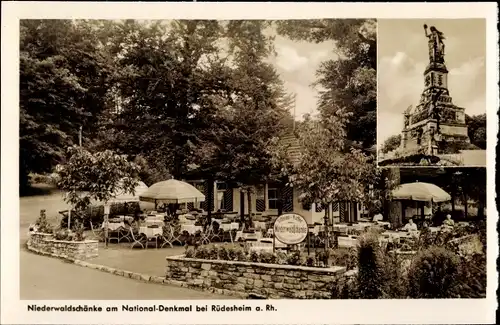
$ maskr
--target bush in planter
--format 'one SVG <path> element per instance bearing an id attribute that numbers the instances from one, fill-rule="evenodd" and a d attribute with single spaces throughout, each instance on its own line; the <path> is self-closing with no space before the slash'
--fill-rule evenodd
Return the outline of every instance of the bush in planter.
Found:
<path id="1" fill-rule="evenodd" d="M 194 252 L 194 258 L 201 259 L 207 259 L 208 255 L 208 251 L 207 250 L 204 246 L 199 246 Z"/>
<path id="2" fill-rule="evenodd" d="M 250 262 L 252 262 L 256 263 L 260 262 L 260 257 L 258 253 L 256 251 L 252 251 L 249 255 L 249 258 L 248 258 Z"/>
<path id="3" fill-rule="evenodd" d="M 207 254 L 206 259 L 213 260 L 217 260 L 218 258 L 218 248 L 216 247 L 217 246 L 211 245 L 207 247 Z"/>
<path id="4" fill-rule="evenodd" d="M 274 254 L 270 252 L 264 252 L 260 253 L 260 262 L 263 263 L 272 264 L 276 264 L 277 258 L 278 257 Z"/>
<path id="5" fill-rule="evenodd" d="M 340 248 L 338 249 L 331 249 L 329 252 L 329 261 L 331 265 L 336 266 L 344 266 L 348 270 L 354 269 L 357 265 L 357 253 L 356 249 L 344 249 Z"/>
<path id="6" fill-rule="evenodd" d="M 36 227 L 36 231 L 40 233 L 45 233 L 49 234 L 53 233 L 53 228 L 47 220 L 46 215 L 46 210 L 42 210 L 41 209 L 39 218 L 37 219 L 35 223 Z"/>
<path id="7" fill-rule="evenodd" d="M 224 260 L 229 260 L 229 256 L 227 247 L 224 245 L 222 245 L 218 247 L 218 255 L 219 259 Z"/>
<path id="8" fill-rule="evenodd" d="M 236 257 L 236 261 L 246 262 L 248 261 L 247 254 L 243 249 L 239 248 L 240 249 L 236 249 L 236 254 L 235 252 Z"/>
<path id="9" fill-rule="evenodd" d="M 73 235 L 71 231 L 65 228 L 61 229 L 60 229 L 54 232 L 54 238 L 57 240 L 72 240 Z"/>
<path id="10" fill-rule="evenodd" d="M 228 256 L 228 260 L 234 261 L 237 260 L 237 252 L 235 248 L 234 247 L 230 247 L 227 251 Z"/>
<path id="11" fill-rule="evenodd" d="M 195 256 L 195 249 L 192 247 L 186 246 L 185 255 L 186 258 L 194 258 Z"/>
<path id="12" fill-rule="evenodd" d="M 319 250 L 315 252 L 315 259 L 319 267 L 324 267 L 328 266 L 329 255 L 326 251 L 322 250 Z"/>
<path id="13" fill-rule="evenodd" d="M 295 265 L 297 266 L 302 264 L 302 261 L 300 251 L 293 251 L 287 254 L 287 265 Z"/>
<path id="14" fill-rule="evenodd" d="M 315 267 L 316 265 L 316 260 L 314 255 L 310 256 L 307 256 L 305 261 L 305 265 L 309 267 Z"/>
<path id="15" fill-rule="evenodd" d="M 457 279 L 459 274 L 459 267 L 460 261 L 457 255 L 450 251 L 442 247 L 430 247 L 419 252 L 415 257 L 408 271 L 408 295 L 412 298 L 452 298 L 456 297 L 456 291 L 454 287 L 457 283 Z"/>

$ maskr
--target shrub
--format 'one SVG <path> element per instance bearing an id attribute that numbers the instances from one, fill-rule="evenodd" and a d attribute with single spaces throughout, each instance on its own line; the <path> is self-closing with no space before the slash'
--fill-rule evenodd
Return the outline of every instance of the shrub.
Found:
<path id="1" fill-rule="evenodd" d="M 285 264 L 292 265 L 301 265 L 301 255 L 299 251 L 294 251 L 287 254 L 287 263 Z"/>
<path id="2" fill-rule="evenodd" d="M 276 263 L 282 265 L 283 265 L 287 264 L 287 255 L 286 253 L 282 251 L 278 251 L 276 254 Z"/>
<path id="3" fill-rule="evenodd" d="M 218 247 L 218 255 L 221 260 L 229 260 L 229 256 L 227 247 L 224 245 Z"/>
<path id="4" fill-rule="evenodd" d="M 339 248 L 341 249 L 333 249 L 329 251 L 329 260 L 331 265 L 338 266 L 344 266 L 349 270 L 354 269 L 357 265 L 357 253 L 356 249 L 345 249 Z"/>
<path id="5" fill-rule="evenodd" d="M 218 258 L 218 248 L 216 246 L 212 245 L 211 245 L 207 247 L 207 256 L 204 258 L 211 260 L 217 260 Z"/>
<path id="6" fill-rule="evenodd" d="M 78 241 L 84 241 L 86 237 L 86 236 L 84 233 L 84 227 L 82 223 L 79 223 L 75 228 L 74 236 L 73 240 Z"/>
<path id="7" fill-rule="evenodd" d="M 194 257 L 200 259 L 207 259 L 208 255 L 208 251 L 207 250 L 204 246 L 201 246 L 197 248 L 194 253 Z"/>
<path id="8" fill-rule="evenodd" d="M 232 261 L 238 260 L 237 259 L 237 252 L 235 248 L 234 247 L 230 247 L 227 251 L 228 251 L 228 259 Z"/>
<path id="9" fill-rule="evenodd" d="M 315 259 L 318 266 L 322 267 L 326 267 L 328 264 L 328 260 L 329 258 L 328 253 L 323 250 L 319 250 L 315 252 Z"/>
<path id="10" fill-rule="evenodd" d="M 408 270 L 408 293 L 411 298 L 451 298 L 455 297 L 454 288 L 458 276 L 459 266 L 459 259 L 457 255 L 442 247 L 431 247 L 418 252 Z"/>
<path id="11" fill-rule="evenodd" d="M 54 238 L 57 240 L 69 240 L 70 236 L 70 231 L 67 229 L 60 229 L 54 232 Z"/>
<path id="12" fill-rule="evenodd" d="M 486 263 L 486 254 L 477 254 L 469 258 L 462 258 L 461 261 L 458 272 L 458 280 L 456 285 L 453 290 L 457 297 L 462 298 L 486 298 L 486 286 L 487 282 L 486 271 L 487 266 Z"/>
<path id="13" fill-rule="evenodd" d="M 317 266 L 316 265 L 316 261 L 315 256 L 307 256 L 306 258 L 305 265 L 311 267 Z"/>
<path id="14" fill-rule="evenodd" d="M 49 233 L 49 234 L 53 232 L 53 228 L 49 223 L 47 220 L 46 215 L 46 210 L 42 210 L 41 209 L 39 218 L 36 220 L 35 224 L 37 228 L 37 231 L 41 233 Z"/>
<path id="15" fill-rule="evenodd" d="M 236 261 L 239 261 L 244 262 L 248 261 L 247 255 L 245 251 L 244 250 L 240 248 L 241 249 L 236 249 Z"/>
<path id="16" fill-rule="evenodd" d="M 259 255 L 256 251 L 252 251 L 249 256 L 249 261 L 254 262 L 259 262 L 260 260 Z"/>
<path id="17" fill-rule="evenodd" d="M 186 246 L 185 255 L 186 258 L 194 258 L 195 256 L 195 249 L 192 247 Z"/>

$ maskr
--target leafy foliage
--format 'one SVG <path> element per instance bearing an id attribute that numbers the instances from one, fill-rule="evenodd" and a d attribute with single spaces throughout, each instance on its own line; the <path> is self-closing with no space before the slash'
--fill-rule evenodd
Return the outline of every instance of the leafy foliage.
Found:
<path id="1" fill-rule="evenodd" d="M 468 135 L 470 139 L 471 143 L 477 146 L 482 149 L 486 149 L 486 114 L 483 114 L 475 116 L 471 116 L 465 115 L 466 123 L 468 127 Z"/>
<path id="2" fill-rule="evenodd" d="M 42 210 L 41 209 L 39 218 L 37 219 L 35 223 L 36 227 L 36 231 L 42 233 L 47 233 L 49 234 L 53 232 L 53 228 L 47 220 L 45 210 Z"/>
<path id="3" fill-rule="evenodd" d="M 441 247 L 432 247 L 423 250 L 414 258 L 408 274 L 409 286 L 409 296 L 413 298 L 448 298 L 453 297 L 453 286 L 455 285 L 459 270 L 459 265 L 460 261 L 457 255 Z"/>
<path id="4" fill-rule="evenodd" d="M 346 152 L 346 126 L 349 114 L 338 111 L 335 116 L 331 116 L 325 120 L 317 120 L 307 117 L 297 130 L 298 139 L 300 144 L 301 154 L 297 162 L 292 164 L 286 156 L 286 152 L 278 148 L 274 150 L 276 156 L 274 161 L 276 166 L 281 168 L 283 175 L 288 175 L 290 185 L 296 188 L 302 193 L 300 199 L 307 203 L 319 203 L 325 206 L 333 202 L 342 201 L 362 201 L 366 199 L 369 184 L 373 178 L 374 166 L 371 162 L 371 157 L 364 154 L 361 150 L 352 148 Z"/>
<path id="5" fill-rule="evenodd" d="M 29 172 L 43 173 L 50 172 L 53 166 L 64 161 L 66 148 L 78 142 L 78 128 L 82 127 L 85 138 L 93 138 L 98 115 L 109 105 L 108 93 L 111 71 L 100 40 L 99 26 L 103 22 L 81 20 L 77 21 L 63 20 L 21 20 L 20 25 L 20 183 L 22 189 L 27 185 Z"/>
<path id="6" fill-rule="evenodd" d="M 70 152 L 71 156 L 66 164 L 58 166 L 58 173 L 60 177 L 59 187 L 66 192 L 65 200 L 78 210 L 84 210 L 90 205 L 92 200 L 107 202 L 112 198 L 119 189 L 129 193 L 134 193 L 134 190 L 137 185 L 137 175 L 139 168 L 136 164 L 129 162 L 126 157 L 118 155 L 109 150 L 102 152 L 91 153 L 85 149 L 78 147 L 71 147 Z"/>
<path id="7" fill-rule="evenodd" d="M 381 149 L 381 150 L 383 153 L 387 153 L 398 148 L 400 146 L 401 140 L 401 136 L 399 133 L 398 135 L 394 135 L 385 140 L 385 141 Z"/>

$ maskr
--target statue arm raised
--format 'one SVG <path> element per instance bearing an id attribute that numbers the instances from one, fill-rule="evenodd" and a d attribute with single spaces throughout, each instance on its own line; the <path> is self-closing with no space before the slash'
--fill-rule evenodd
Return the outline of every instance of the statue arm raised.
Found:
<path id="1" fill-rule="evenodd" d="M 427 38 L 430 38 L 431 36 L 430 32 L 429 34 L 427 30 L 428 26 L 425 24 L 422 26 L 424 27 L 425 35 Z"/>

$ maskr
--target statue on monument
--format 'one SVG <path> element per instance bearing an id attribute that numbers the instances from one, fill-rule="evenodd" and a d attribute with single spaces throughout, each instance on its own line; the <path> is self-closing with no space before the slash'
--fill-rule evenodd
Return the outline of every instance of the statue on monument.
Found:
<path id="1" fill-rule="evenodd" d="M 429 43 L 429 58 L 431 62 L 444 63 L 445 45 L 443 41 L 445 38 L 442 32 L 438 30 L 433 26 L 430 27 L 430 34 L 427 30 L 428 25 L 424 24 L 425 35 L 429 40 L 428 45 Z"/>

